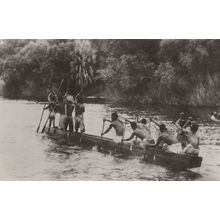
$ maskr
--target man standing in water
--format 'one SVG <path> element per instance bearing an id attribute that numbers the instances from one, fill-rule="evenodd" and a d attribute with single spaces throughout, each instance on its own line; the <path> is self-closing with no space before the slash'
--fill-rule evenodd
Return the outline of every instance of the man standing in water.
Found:
<path id="1" fill-rule="evenodd" d="M 112 128 L 114 128 L 116 133 L 116 137 L 114 138 L 114 142 L 116 143 L 120 143 L 122 140 L 124 133 L 125 127 L 124 129 L 124 124 L 120 119 L 119 121 L 117 112 L 113 112 L 111 116 L 111 120 L 105 119 L 103 119 L 104 123 L 106 121 L 110 122 L 110 123 L 109 127 L 100 135 L 102 136 L 109 132 Z"/>

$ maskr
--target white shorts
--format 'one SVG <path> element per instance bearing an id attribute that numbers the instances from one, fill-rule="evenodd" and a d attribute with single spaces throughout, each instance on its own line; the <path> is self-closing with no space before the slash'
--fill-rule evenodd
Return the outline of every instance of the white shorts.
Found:
<path id="1" fill-rule="evenodd" d="M 195 149 L 191 144 L 189 144 L 183 149 L 183 153 L 189 154 L 193 154 L 198 155 L 199 153 L 199 149 Z"/>
<path id="2" fill-rule="evenodd" d="M 114 143 L 121 143 L 122 141 L 122 136 L 115 136 L 113 139 Z"/>
<path id="3" fill-rule="evenodd" d="M 181 143 L 178 143 L 170 145 L 164 144 L 163 149 L 168 152 L 177 153 L 183 152 L 182 151 L 182 147 Z"/>

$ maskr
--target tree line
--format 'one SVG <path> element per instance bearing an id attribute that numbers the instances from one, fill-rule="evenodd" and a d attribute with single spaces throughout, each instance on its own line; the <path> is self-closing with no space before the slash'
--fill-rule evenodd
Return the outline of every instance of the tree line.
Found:
<path id="1" fill-rule="evenodd" d="M 201 106 L 214 106 L 220 104 L 220 40 L 105 40 L 60 40 L 2 40 L 0 43 L 0 76 L 4 83 L 4 96 L 10 98 L 20 98 L 40 100 L 45 99 L 48 88 L 57 88 L 61 80 L 65 80 L 62 89 L 64 93 L 67 90 L 74 95 L 81 90 L 85 95 L 101 95 L 114 101 L 121 102 L 130 102 L 160 104 Z"/>

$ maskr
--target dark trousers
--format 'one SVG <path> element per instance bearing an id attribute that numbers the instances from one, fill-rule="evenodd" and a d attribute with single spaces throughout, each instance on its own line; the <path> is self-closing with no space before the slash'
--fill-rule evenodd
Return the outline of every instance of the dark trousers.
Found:
<path id="1" fill-rule="evenodd" d="M 69 125 L 69 131 L 72 132 L 73 132 L 73 117 L 71 116 L 67 116 L 65 120 L 65 129 L 66 131 Z"/>

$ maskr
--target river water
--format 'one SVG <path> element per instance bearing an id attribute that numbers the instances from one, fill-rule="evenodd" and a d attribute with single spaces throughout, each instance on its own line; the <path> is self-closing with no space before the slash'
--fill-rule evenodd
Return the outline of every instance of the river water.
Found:
<path id="1" fill-rule="evenodd" d="M 188 171 L 174 171 L 158 165 L 145 163 L 138 158 L 132 159 L 121 159 L 108 155 L 101 154 L 95 150 L 75 150 L 66 146 L 53 141 L 44 134 L 36 133 L 36 129 L 38 125 L 43 106 L 42 104 L 29 101 L 25 101 L 7 100 L 0 97 L 0 180 L 220 180 L 220 124 L 215 124 L 210 122 L 208 115 L 213 109 L 207 108 L 197 108 L 169 107 L 165 108 L 160 106 L 133 106 L 129 105 L 119 106 L 114 106 L 107 104 L 86 104 L 85 122 L 86 126 L 86 133 L 100 135 L 102 127 L 102 117 L 109 117 L 112 112 L 117 110 L 123 118 L 134 119 L 138 115 L 155 117 L 158 121 L 166 123 L 168 127 L 175 132 L 175 128 L 172 124 L 172 121 L 177 118 L 180 111 L 184 111 L 188 114 L 193 116 L 200 124 L 199 135 L 201 138 L 200 154 L 203 158 L 202 166 Z M 112 130 L 106 137 L 111 137 L 115 134 Z M 125 136 L 129 135 L 131 131 L 128 126 Z M 43 122 L 45 122 L 48 112 L 46 111 L 43 118 Z"/>

